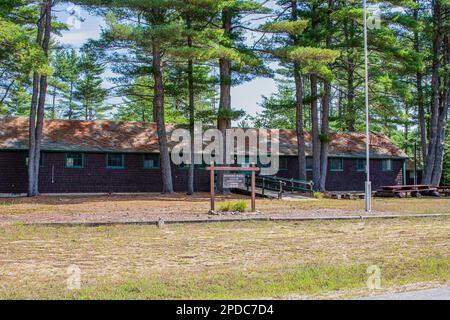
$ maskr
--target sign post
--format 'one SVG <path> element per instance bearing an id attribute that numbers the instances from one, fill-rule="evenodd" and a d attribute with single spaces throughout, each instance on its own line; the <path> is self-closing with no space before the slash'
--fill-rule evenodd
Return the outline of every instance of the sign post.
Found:
<path id="1" fill-rule="evenodd" d="M 215 211 L 215 171 L 240 172 L 246 172 L 251 171 L 251 182 L 252 186 L 251 193 L 251 208 L 252 212 L 256 212 L 256 173 L 261 170 L 255 166 L 257 165 L 253 162 L 250 168 L 232 167 L 216 167 L 212 162 L 210 167 L 206 168 L 206 170 L 210 171 L 210 184 L 211 206 L 211 211 Z M 241 188 L 245 187 L 245 175 L 241 174 L 224 174 L 224 188 L 229 189 L 237 188 Z"/>
<path id="2" fill-rule="evenodd" d="M 210 190 L 211 198 L 210 196 L 211 206 L 211 211 L 215 211 L 215 172 L 214 161 L 213 163 L 212 161 L 210 169 L 209 167 L 208 170 L 212 170 L 210 172 Z"/>

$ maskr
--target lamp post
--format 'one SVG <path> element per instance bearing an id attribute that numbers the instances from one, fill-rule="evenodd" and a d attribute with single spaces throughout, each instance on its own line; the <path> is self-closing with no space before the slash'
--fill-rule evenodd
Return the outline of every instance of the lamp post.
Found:
<path id="1" fill-rule="evenodd" d="M 369 110 L 369 81 L 368 58 L 368 35 L 367 28 L 368 30 L 367 21 L 367 4 L 366 0 L 363 0 L 364 20 L 364 49 L 365 71 L 365 96 L 366 118 L 366 172 L 367 176 L 365 186 L 365 212 L 368 214 L 372 212 L 372 187 L 370 179 L 370 145 Z"/>

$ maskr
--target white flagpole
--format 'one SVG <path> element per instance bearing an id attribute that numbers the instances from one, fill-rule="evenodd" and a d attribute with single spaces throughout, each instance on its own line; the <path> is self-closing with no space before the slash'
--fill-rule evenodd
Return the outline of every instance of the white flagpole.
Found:
<path id="1" fill-rule="evenodd" d="M 364 48 L 365 70 L 365 95 L 366 117 L 366 171 L 367 177 L 365 187 L 365 213 L 372 213 L 372 187 L 370 179 L 370 134 L 369 121 L 370 121 L 369 114 L 369 80 L 368 57 L 368 43 L 367 20 L 367 5 L 366 0 L 363 0 L 364 14 Z"/>

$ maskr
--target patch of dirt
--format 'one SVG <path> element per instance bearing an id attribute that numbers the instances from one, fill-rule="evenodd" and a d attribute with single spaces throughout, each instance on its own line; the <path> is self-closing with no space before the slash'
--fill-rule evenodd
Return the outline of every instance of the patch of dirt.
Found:
<path id="1" fill-rule="evenodd" d="M 43 196 L 35 198 L 6 198 L 0 199 L 0 225 L 7 225 L 19 223 L 59 223 L 63 224 L 86 223 L 153 223 L 161 219 L 168 221 L 214 220 L 218 218 L 208 215 L 210 207 L 209 194 L 201 193 L 191 197 L 179 193 L 168 196 L 153 194 L 90 196 Z M 359 216 L 363 214 L 363 201 L 345 200 L 332 200 L 328 199 L 292 201 L 257 199 L 257 213 L 244 213 L 240 215 L 228 216 L 221 216 L 220 219 L 245 219 L 249 217 L 256 219 L 263 219 L 276 218 L 280 219 L 326 217 Z M 423 199 L 413 203 L 407 199 L 390 199 L 389 201 L 381 200 L 374 201 L 375 213 L 379 215 L 404 214 L 450 213 L 450 201 L 446 199 Z M 236 195 L 217 196 L 217 207 L 223 201 L 249 200 L 248 197 Z"/>

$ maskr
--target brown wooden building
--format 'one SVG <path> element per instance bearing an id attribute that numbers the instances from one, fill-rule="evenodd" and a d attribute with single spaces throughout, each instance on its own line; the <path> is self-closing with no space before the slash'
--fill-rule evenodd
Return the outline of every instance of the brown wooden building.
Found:
<path id="1" fill-rule="evenodd" d="M 125 122 L 52 120 L 45 122 L 39 182 L 40 193 L 59 193 L 160 192 L 162 188 L 156 128 L 154 124 Z M 25 194 L 27 187 L 28 122 L 26 118 L 0 119 L 0 194 Z M 336 133 L 331 136 L 327 188 L 331 191 L 364 191 L 365 171 L 365 136 L 359 133 Z M 384 136 L 379 134 L 371 134 L 371 172 L 374 190 L 383 185 L 405 184 L 405 170 L 406 154 Z M 294 131 L 280 130 L 280 169 L 278 177 L 297 178 L 298 167 L 297 158 L 297 139 Z M 173 165 L 173 179 L 175 191 L 182 192 L 186 191 L 187 167 Z M 196 167 L 195 185 L 196 191 L 209 191 L 209 175 L 201 165 Z M 312 165 L 310 135 L 306 134 L 308 154 L 307 167 Z M 174 127 L 168 126 L 169 137 Z"/>

